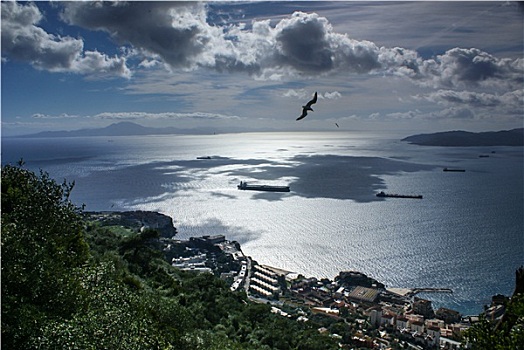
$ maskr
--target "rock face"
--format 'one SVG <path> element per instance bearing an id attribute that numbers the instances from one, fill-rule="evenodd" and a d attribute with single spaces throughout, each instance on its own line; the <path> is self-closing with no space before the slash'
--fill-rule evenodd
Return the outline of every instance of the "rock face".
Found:
<path id="1" fill-rule="evenodd" d="M 485 132 L 475 133 L 463 131 L 452 131 L 427 134 L 412 135 L 401 140 L 414 144 L 430 146 L 524 146 L 524 128 L 518 128 L 516 129 L 493 132 Z"/>

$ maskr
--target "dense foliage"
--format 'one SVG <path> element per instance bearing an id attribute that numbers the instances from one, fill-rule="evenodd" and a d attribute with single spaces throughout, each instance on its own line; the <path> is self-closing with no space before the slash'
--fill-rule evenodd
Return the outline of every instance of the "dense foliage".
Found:
<path id="1" fill-rule="evenodd" d="M 45 173 L 36 174 L 17 166 L 2 167 L 1 199 L 2 209 L 1 225 L 2 233 L 2 346 L 11 349 L 275 349 L 336 349 L 336 340 L 319 333 L 317 329 L 323 325 L 321 319 L 304 323 L 270 313 L 270 305 L 250 303 L 242 292 L 233 293 L 223 281 L 208 274 L 196 274 L 175 269 L 168 264 L 158 246 L 158 233 L 152 230 L 125 236 L 83 221 L 80 210 L 68 200 L 73 184 L 58 184 Z"/>
<path id="2" fill-rule="evenodd" d="M 495 324 L 484 317 L 476 324 L 467 330 L 464 335 L 464 344 L 468 344 L 469 348 L 475 349 L 504 350 L 520 350 L 524 349 L 524 294 L 515 294 L 511 299 L 506 306 L 507 310 L 502 320 Z"/>

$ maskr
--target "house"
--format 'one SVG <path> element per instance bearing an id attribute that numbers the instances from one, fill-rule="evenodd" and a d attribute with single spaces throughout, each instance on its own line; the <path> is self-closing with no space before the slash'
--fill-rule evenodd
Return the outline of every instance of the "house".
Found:
<path id="1" fill-rule="evenodd" d="M 445 327 L 445 323 L 443 320 L 437 319 L 428 319 L 430 320 L 426 320 L 425 323 L 426 327 L 431 327 L 431 326 L 440 328 L 444 328 Z"/>
<path id="2" fill-rule="evenodd" d="M 424 333 L 424 323 L 419 321 L 414 321 L 409 323 L 410 327 L 411 330 L 418 333 Z"/>
<path id="3" fill-rule="evenodd" d="M 382 326 L 389 327 L 394 325 L 395 319 L 393 315 L 387 314 L 385 314 L 381 316 L 380 321 L 380 325 Z"/>
<path id="4" fill-rule="evenodd" d="M 366 310 L 366 315 L 370 316 L 369 317 L 369 321 L 372 326 L 377 327 L 380 325 L 380 322 L 382 314 L 382 310 L 379 306 L 375 306 Z"/>
<path id="5" fill-rule="evenodd" d="M 431 302 L 430 300 L 423 299 L 415 297 L 413 304 L 413 311 L 417 314 L 423 315 L 425 317 L 430 318 L 434 316 L 434 313 Z"/>
<path id="6" fill-rule="evenodd" d="M 441 307 L 437 310 L 435 314 L 436 318 L 443 320 L 445 323 L 449 324 L 459 322 L 461 321 L 461 314 L 457 311 Z"/>
<path id="7" fill-rule="evenodd" d="M 407 317 L 403 316 L 399 316 L 396 320 L 396 327 L 398 330 L 407 329 L 409 325 L 409 320 Z"/>
<path id="8" fill-rule="evenodd" d="M 440 327 L 433 326 L 429 326 L 428 328 L 427 326 L 426 333 L 433 339 L 433 343 L 435 344 L 439 344 L 440 334 Z"/>
<path id="9" fill-rule="evenodd" d="M 405 317 L 411 322 L 424 322 L 424 317 L 420 315 L 414 314 L 406 314 Z"/>

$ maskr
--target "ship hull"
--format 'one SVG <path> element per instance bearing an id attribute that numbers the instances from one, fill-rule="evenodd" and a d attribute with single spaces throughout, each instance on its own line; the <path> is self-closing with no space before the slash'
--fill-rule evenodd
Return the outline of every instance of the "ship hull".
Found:
<path id="1" fill-rule="evenodd" d="M 402 198 L 417 199 L 421 199 L 424 197 L 421 195 L 411 195 L 393 194 L 389 194 L 382 192 L 376 194 L 377 197 L 390 198 Z"/>
<path id="2" fill-rule="evenodd" d="M 290 192 L 290 187 L 288 186 L 281 186 L 261 185 L 249 185 L 246 183 L 242 183 L 236 187 L 240 190 L 242 190 L 261 191 L 272 192 Z"/>
<path id="3" fill-rule="evenodd" d="M 465 172 L 465 169 L 458 169 L 448 168 L 444 168 L 443 171 L 446 172 Z"/>

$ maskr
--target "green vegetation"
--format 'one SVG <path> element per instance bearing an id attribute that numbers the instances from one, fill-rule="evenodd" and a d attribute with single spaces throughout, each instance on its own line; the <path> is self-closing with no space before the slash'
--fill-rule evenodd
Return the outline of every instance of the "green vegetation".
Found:
<path id="1" fill-rule="evenodd" d="M 271 313 L 271 305 L 252 303 L 243 292 L 232 292 L 224 281 L 210 274 L 199 274 L 178 270 L 168 263 L 157 230 L 146 229 L 141 232 L 118 225 L 103 226 L 92 220 L 68 200 L 74 184 L 58 184 L 44 172 L 36 174 L 17 166 L 4 166 L 1 175 L 1 197 L 2 295 L 1 306 L 2 346 L 8 349 L 228 349 L 338 349 L 338 342 L 353 344 L 353 335 L 360 334 L 363 338 L 376 337 L 377 331 L 367 332 L 354 322 L 359 315 L 342 308 L 340 319 L 304 311 L 293 312 L 304 305 L 289 303 L 281 307 L 287 313 L 306 315 L 309 321 L 305 322 Z M 524 349 L 524 295 L 516 293 L 508 302 L 506 313 L 498 325 L 483 319 L 464 333 L 464 342 L 472 349 Z M 364 275 L 354 272 L 348 272 L 338 277 L 346 284 L 379 283 Z M 180 246 L 180 252 L 196 247 L 205 248 L 212 253 L 213 246 L 200 247 L 203 243 L 197 240 Z M 232 262 L 217 255 L 216 267 L 229 266 Z M 397 339 L 392 339 L 391 348 L 401 348 Z M 321 326 L 327 332 L 319 333 Z"/>
<path id="2" fill-rule="evenodd" d="M 485 317 L 481 318 L 480 322 L 474 325 L 465 332 L 463 344 L 469 344 L 471 349 L 508 350 L 515 350 L 524 349 L 524 295 L 520 293 L 513 296 L 506 306 L 506 313 L 500 322 L 496 324 L 487 320 Z"/>
<path id="3" fill-rule="evenodd" d="M 83 219 L 82 211 L 68 200 L 74 184 L 65 183 L 58 184 L 45 173 L 36 174 L 20 167 L 8 165 L 2 168 L 1 198 L 2 210 L 1 224 L 2 266 L 2 346 L 9 349 L 267 349 L 338 349 L 336 340 L 317 331 L 327 319 L 317 318 L 308 322 L 300 322 L 271 313 L 269 305 L 251 303 L 242 292 L 231 292 L 225 282 L 209 274 L 197 274 L 178 270 L 168 264 L 159 246 L 158 231 L 146 230 L 141 233 L 127 233 L 98 226 Z"/>

